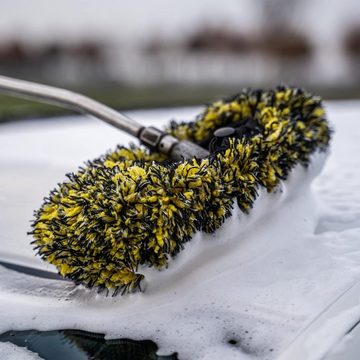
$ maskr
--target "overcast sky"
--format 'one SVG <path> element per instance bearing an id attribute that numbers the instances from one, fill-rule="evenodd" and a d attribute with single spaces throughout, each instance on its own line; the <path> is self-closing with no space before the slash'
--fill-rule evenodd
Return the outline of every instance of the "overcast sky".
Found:
<path id="1" fill-rule="evenodd" d="M 260 10 L 262 3 L 269 0 L 181 0 L 176 1 L 164 0 L 125 0 L 121 1 L 107 0 L 0 0 L 0 40 L 16 37 L 29 41 L 50 41 L 54 39 L 59 39 L 83 37 L 93 37 L 121 39 L 132 39 L 156 34 L 164 37 L 181 35 L 192 30 L 199 24 L 206 23 L 244 30 L 256 30 L 259 26 L 262 14 Z M 360 22 L 360 0 L 302 0 L 307 6 L 306 11 L 297 10 L 292 17 L 292 21 L 297 26 L 313 34 L 315 38 L 321 36 L 331 35 L 332 29 L 337 28 L 343 24 Z M 276 0 L 278 2 L 292 0 Z"/>
<path id="2" fill-rule="evenodd" d="M 0 7 L 1 15 L 0 20 L 0 37 L 8 37 L 12 34 L 20 34 L 24 37 L 48 38 L 67 35 L 87 34 L 105 36 L 112 34 L 117 37 L 142 36 L 156 32 L 165 36 L 168 32 L 172 35 L 179 31 L 183 32 L 190 28 L 200 21 L 206 20 L 210 23 L 221 24 L 243 28 L 254 26 L 254 21 L 258 12 L 257 7 L 247 0 L 226 0 L 224 5 L 222 1 L 212 0 L 183 0 L 179 1 L 159 0 L 135 0 L 121 1 L 103 0 L 99 1 L 83 0 L 0 0 Z"/>

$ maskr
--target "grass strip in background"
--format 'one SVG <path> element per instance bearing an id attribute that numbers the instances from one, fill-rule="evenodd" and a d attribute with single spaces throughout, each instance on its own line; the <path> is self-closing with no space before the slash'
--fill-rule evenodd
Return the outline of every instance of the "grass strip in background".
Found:
<path id="1" fill-rule="evenodd" d="M 239 92 L 244 86 L 240 86 L 236 88 L 232 86 L 200 86 L 195 87 L 173 86 L 160 86 L 158 87 L 132 88 L 118 87 L 103 87 L 95 89 L 73 89 L 118 110 L 140 109 L 185 106 L 198 105 L 210 103 L 216 99 Z M 69 110 L 54 106 L 3 95 L 0 95 L 0 123 L 5 122 L 37 118 L 45 118 L 63 115 L 74 114 Z M 326 88 L 310 89 L 313 93 L 321 96 L 325 99 L 360 99 L 360 87 L 358 88 Z"/>

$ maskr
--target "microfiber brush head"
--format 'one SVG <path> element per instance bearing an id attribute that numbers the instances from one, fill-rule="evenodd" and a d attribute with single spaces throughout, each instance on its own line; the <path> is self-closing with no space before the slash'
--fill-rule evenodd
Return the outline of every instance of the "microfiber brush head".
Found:
<path id="1" fill-rule="evenodd" d="M 167 159 L 165 155 L 134 146 L 128 148 L 120 146 L 114 151 L 89 162 L 76 173 L 67 175 L 68 179 L 53 190 L 35 215 L 32 231 L 35 247 L 42 258 L 57 267 L 62 276 L 72 279 L 76 283 L 104 290 L 112 290 L 114 294 L 128 292 L 138 289 L 144 276 L 138 272 L 141 266 L 164 268 L 171 257 L 175 256 L 196 231 L 215 232 L 230 215 L 235 201 L 243 212 L 249 212 L 256 198 L 258 186 L 262 186 L 271 192 L 281 180 L 286 179 L 292 168 L 299 163 L 305 166 L 309 163 L 311 154 L 317 150 L 323 151 L 327 148 L 331 134 L 320 99 L 300 89 L 284 87 L 279 87 L 274 90 L 246 90 L 230 98 L 216 102 L 205 109 L 194 122 L 186 123 L 172 122 L 168 132 L 180 139 L 186 139 L 211 148 L 210 156 L 203 159 L 193 159 L 176 162 Z M 233 128 L 229 136 L 222 138 L 215 137 L 216 130 L 225 126 Z"/>

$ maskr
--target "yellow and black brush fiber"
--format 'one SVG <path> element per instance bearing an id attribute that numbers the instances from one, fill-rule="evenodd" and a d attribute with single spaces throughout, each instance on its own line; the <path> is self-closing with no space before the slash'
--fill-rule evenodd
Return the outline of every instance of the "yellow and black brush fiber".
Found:
<path id="1" fill-rule="evenodd" d="M 238 94 L 210 105 L 192 123 L 172 122 L 168 132 L 180 139 L 186 139 L 211 148 L 211 155 L 203 160 L 195 158 L 178 162 L 170 161 L 165 155 L 134 146 L 128 148 L 121 146 L 96 160 L 90 161 L 76 173 L 67 175 L 68 179 L 51 192 L 35 215 L 32 233 L 36 250 L 43 259 L 56 266 L 61 275 L 87 287 L 96 287 L 100 290 L 112 290 L 114 294 L 134 291 L 139 288 L 142 278 L 141 267 L 148 266 L 160 269 L 166 267 L 168 261 L 178 253 L 197 231 L 215 232 L 231 214 L 235 202 L 245 214 L 250 210 L 256 198 L 258 187 L 264 187 L 270 192 L 277 186 L 280 180 L 285 180 L 293 167 L 299 163 L 307 166 L 312 152 L 326 150 L 331 134 L 320 99 L 300 89 L 281 86 L 273 90 L 245 90 Z M 234 127 L 236 131 L 229 137 L 220 140 L 213 137 L 214 131 L 225 126 Z"/>

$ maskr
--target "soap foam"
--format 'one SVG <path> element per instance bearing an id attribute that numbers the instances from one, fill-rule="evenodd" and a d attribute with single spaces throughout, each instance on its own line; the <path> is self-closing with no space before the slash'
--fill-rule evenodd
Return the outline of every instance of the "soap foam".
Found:
<path id="1" fill-rule="evenodd" d="M 315 209 L 309 186 L 310 181 L 319 170 L 324 159 L 324 154 L 316 154 L 308 170 L 298 165 L 286 182 L 282 182 L 276 191 L 270 194 L 261 189 L 250 215 L 245 215 L 235 206 L 233 214 L 218 231 L 211 235 L 198 233 L 179 255 L 170 263 L 168 269 L 162 271 L 144 269 L 146 276 L 144 292 L 115 298 L 107 298 L 92 291 L 60 281 L 25 277 L 9 270 L 1 269 L 1 277 L 9 280 L 0 286 L 0 294 L 9 294 L 0 301 L 4 313 L 10 315 L 0 326 L 0 333 L 10 329 L 27 329 L 31 320 L 31 326 L 41 330 L 71 328 L 105 333 L 107 338 L 152 339 L 158 344 L 162 354 L 178 351 L 181 359 L 205 359 L 220 353 L 226 353 L 228 358 L 246 359 L 251 354 L 263 359 L 275 352 L 274 345 L 280 343 L 289 316 L 298 317 L 289 304 L 282 304 L 281 292 L 277 295 L 273 287 L 290 289 L 293 278 L 287 274 L 295 262 L 290 251 L 298 246 L 299 240 L 315 229 Z M 273 283 L 285 262 L 286 274 L 279 277 L 280 284 Z M 266 275 L 259 274 L 259 263 Z M 231 339 L 237 344 L 229 345 Z M 310 286 L 306 280 L 304 286 Z M 297 287 L 302 284 L 297 281 Z"/>
<path id="2" fill-rule="evenodd" d="M 0 343 L 0 359 L 3 360 L 40 360 L 41 358 L 36 354 L 24 348 L 20 347 L 8 342 L 4 342 L 6 343 Z"/>
<path id="3" fill-rule="evenodd" d="M 358 189 L 352 198 L 349 193 L 355 190 L 360 178 L 360 161 L 350 155 L 360 151 L 356 135 L 360 128 L 354 116 L 348 116 L 348 122 L 336 122 L 337 128 L 332 155 L 323 173 L 311 189 L 310 183 L 321 169 L 326 154 L 314 154 L 309 169 L 298 165 L 273 194 L 261 190 L 250 214 L 245 216 L 235 205 L 232 215 L 218 231 L 210 235 L 197 233 L 166 270 L 140 269 L 146 276 L 144 292 L 113 298 L 100 295 L 71 283 L 28 276 L 0 267 L 0 302 L 1 314 L 0 331 L 33 329 L 50 330 L 70 328 L 105 333 L 107 339 L 118 338 L 151 339 L 159 345 L 159 354 L 178 352 L 180 359 L 272 359 L 339 293 L 351 285 L 359 276 L 360 255 L 358 251 L 359 227 L 354 216 L 360 213 Z M 328 227 L 335 216 L 338 222 L 334 229 Z M 343 115 L 345 107 L 340 107 Z"/>

